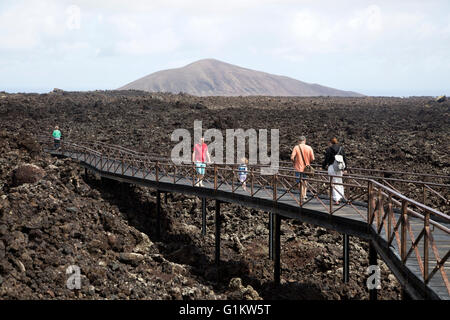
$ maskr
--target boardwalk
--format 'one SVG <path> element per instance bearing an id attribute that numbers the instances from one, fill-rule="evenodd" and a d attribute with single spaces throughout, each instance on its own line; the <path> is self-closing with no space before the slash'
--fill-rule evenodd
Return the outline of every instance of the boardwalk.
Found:
<path id="1" fill-rule="evenodd" d="M 328 200 L 328 176 L 308 178 L 309 192 L 309 199 L 305 201 L 299 199 L 299 185 L 294 178 L 282 173 L 272 176 L 262 176 L 253 171 L 249 174 L 248 191 L 244 191 L 236 181 L 237 172 L 231 168 L 224 166 L 209 167 L 203 187 L 194 186 L 192 165 L 176 165 L 164 159 L 144 159 L 140 155 L 102 149 L 97 150 L 87 147 L 68 143 L 59 151 L 47 149 L 51 154 L 68 157 L 79 161 L 81 165 L 103 177 L 119 181 L 153 188 L 165 192 L 177 192 L 216 200 L 216 221 L 220 215 L 220 202 L 229 202 L 270 212 L 274 215 L 271 232 L 272 252 L 275 264 L 275 281 L 279 281 L 280 273 L 279 267 L 280 249 L 279 226 L 282 218 L 294 219 L 337 231 L 347 236 L 355 236 L 370 241 L 371 264 L 376 262 L 376 252 L 385 262 L 410 296 L 416 299 L 450 299 L 450 292 L 447 275 L 450 271 L 450 219 L 442 213 L 403 196 L 390 188 L 368 179 L 356 178 L 343 183 L 348 190 L 353 190 L 348 197 L 349 203 L 334 207 Z M 216 223 L 216 262 L 220 256 L 220 226 Z M 344 265 L 344 275 L 348 270 L 348 266 Z"/>

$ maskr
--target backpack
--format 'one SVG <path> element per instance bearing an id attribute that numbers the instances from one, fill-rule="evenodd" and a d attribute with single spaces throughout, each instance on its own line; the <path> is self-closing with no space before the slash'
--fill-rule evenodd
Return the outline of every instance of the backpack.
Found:
<path id="1" fill-rule="evenodd" d="M 303 162 L 305 165 L 305 167 L 303 173 L 308 174 L 306 175 L 311 175 L 313 176 L 315 172 L 315 169 L 310 165 L 306 165 L 306 164 L 300 145 L 298 145 L 298 147 L 300 151 L 302 158 Z"/>
<path id="2" fill-rule="evenodd" d="M 342 155 L 340 155 L 340 153 L 342 149 L 342 147 L 340 147 L 338 152 L 335 156 L 335 160 L 333 163 L 333 168 L 335 172 L 343 171 L 345 168 L 345 163 Z"/>

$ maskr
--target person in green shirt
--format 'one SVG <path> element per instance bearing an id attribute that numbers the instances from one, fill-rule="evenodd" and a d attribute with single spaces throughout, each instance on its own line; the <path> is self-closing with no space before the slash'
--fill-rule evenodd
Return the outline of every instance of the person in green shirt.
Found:
<path id="1" fill-rule="evenodd" d="M 57 149 L 60 147 L 61 133 L 58 126 L 55 126 L 55 130 L 54 130 L 52 135 L 54 139 L 54 148 Z"/>

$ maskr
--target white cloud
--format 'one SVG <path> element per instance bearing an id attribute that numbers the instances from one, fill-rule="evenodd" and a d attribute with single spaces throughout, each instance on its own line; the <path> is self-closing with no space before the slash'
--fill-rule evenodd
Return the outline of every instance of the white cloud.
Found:
<path id="1" fill-rule="evenodd" d="M 23 52 L 40 49 L 48 49 L 49 43 L 51 47 L 56 47 L 61 43 L 65 43 L 66 30 L 75 30 L 80 28 L 80 10 L 75 6 L 65 7 L 54 1 L 44 1 L 40 2 L 34 1 L 29 1 L 25 2 L 18 2 L 11 6 L 0 12 L 0 50 L 5 50 L 14 52 L 19 51 Z"/>
<path id="2" fill-rule="evenodd" d="M 377 6 L 371 5 L 361 10 L 358 10 L 347 16 L 333 16 L 326 12 L 306 10 L 299 12 L 292 17 L 291 33 L 293 37 L 299 44 L 298 49 L 305 52 L 315 53 L 330 53 L 342 51 L 358 51 L 366 45 L 367 41 L 371 41 L 380 34 L 383 29 L 383 23 L 382 10 Z"/>
<path id="3" fill-rule="evenodd" d="M 177 10 L 186 14 L 209 14 L 213 13 L 228 14 L 234 14 L 246 10 L 253 10 L 261 6 L 274 5 L 298 4 L 299 0 L 229 0 L 225 1 L 221 0 L 197 0 L 193 1 L 179 0 L 130 0 L 126 1 L 120 0 L 58 0 L 66 5 L 76 4 L 83 9 L 96 11 L 97 10 L 115 14 L 119 13 L 128 14 L 133 14 L 143 12 L 151 12 L 169 10 Z M 302 4 L 314 3 L 314 0 L 301 0 Z"/>
<path id="4" fill-rule="evenodd" d="M 205 47 L 207 50 L 212 51 L 219 49 L 227 43 L 228 43 L 233 36 L 234 29 L 230 28 L 230 24 L 227 23 L 227 20 L 221 17 L 213 16 L 193 16 L 195 17 L 188 18 L 183 28 L 183 39 L 186 44 Z"/>
<path id="5" fill-rule="evenodd" d="M 77 30 L 81 28 L 81 8 L 75 5 L 70 5 L 66 10 L 67 19 L 66 21 L 66 25 L 69 30 Z"/>
<path id="6" fill-rule="evenodd" d="M 282 47 L 291 55 L 326 54 L 343 53 L 343 54 L 386 51 L 386 50 L 402 52 L 409 49 L 427 46 L 441 37 L 449 30 L 450 26 L 442 27 L 429 16 L 415 12 L 389 10 L 377 5 L 367 5 L 369 6 L 340 15 L 333 14 L 328 11 L 316 9 L 305 9 L 290 16 L 291 23 L 282 37 L 283 41 Z"/>
<path id="7" fill-rule="evenodd" d="M 292 25 L 293 31 L 295 35 L 301 38 L 310 38 L 315 37 L 320 28 L 324 28 L 324 25 L 320 23 L 318 16 L 308 11 L 304 11 L 296 14 Z"/>
<path id="8" fill-rule="evenodd" d="M 312 52 L 327 52 L 331 50 L 334 50 L 335 40 L 340 28 L 338 24 L 334 24 L 324 16 L 317 12 L 314 12 L 307 10 L 295 13 L 290 26 L 286 35 L 285 42 L 293 44 L 289 46 L 291 50 L 285 48 L 284 51 L 300 51 L 300 55 Z M 287 54 L 292 60 L 292 57 L 297 55 L 292 53 Z"/>
<path id="9" fill-rule="evenodd" d="M 53 16 L 47 14 L 52 11 L 52 10 L 46 10 L 47 16 L 41 16 L 37 13 L 38 8 L 31 3 L 29 6 L 19 5 L 15 5 L 0 13 L 0 49 L 12 49 L 23 50 L 35 48 L 40 43 L 41 32 L 48 33 L 52 33 L 56 30 Z"/>
<path id="10" fill-rule="evenodd" d="M 111 16 L 107 19 L 106 23 L 112 30 L 115 34 L 112 40 L 117 54 L 132 55 L 144 55 L 169 52 L 177 49 L 180 45 L 180 41 L 177 34 L 171 26 L 171 16 L 133 14 L 135 15 L 117 15 Z"/>
<path id="11" fill-rule="evenodd" d="M 146 33 L 141 31 L 135 35 L 131 38 L 117 42 L 116 49 L 119 54 L 132 55 L 147 55 L 151 54 L 169 52 L 175 50 L 179 46 L 179 42 L 175 33 L 172 29 L 163 29 L 165 30 L 160 30 L 156 33 Z"/>
<path id="12" fill-rule="evenodd" d="M 371 5 L 366 8 L 362 10 L 355 13 L 348 21 L 348 26 L 353 29 L 367 28 L 367 30 L 372 31 L 382 31 L 382 15 L 380 7 L 376 5 Z"/>

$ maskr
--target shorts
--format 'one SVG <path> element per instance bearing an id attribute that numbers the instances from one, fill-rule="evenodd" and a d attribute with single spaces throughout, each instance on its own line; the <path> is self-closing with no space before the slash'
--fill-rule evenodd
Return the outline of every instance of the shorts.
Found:
<path id="1" fill-rule="evenodd" d="M 205 173 L 206 163 L 198 162 L 194 165 L 196 165 L 196 168 L 197 174 L 204 175 Z"/>
<path id="2" fill-rule="evenodd" d="M 308 178 L 307 177 L 307 175 L 305 173 L 301 172 L 295 172 L 295 175 L 297 179 L 296 178 L 296 183 L 300 183 L 300 179 L 299 179 L 300 177 L 304 179 Z"/>

